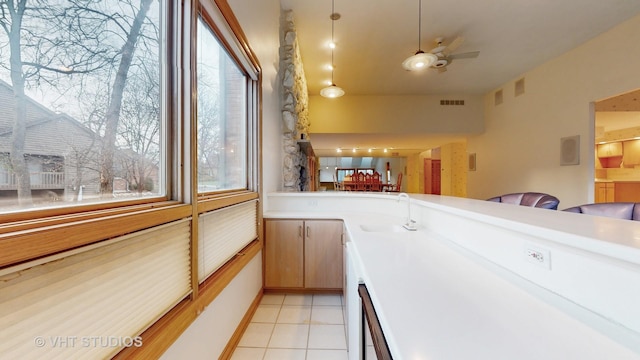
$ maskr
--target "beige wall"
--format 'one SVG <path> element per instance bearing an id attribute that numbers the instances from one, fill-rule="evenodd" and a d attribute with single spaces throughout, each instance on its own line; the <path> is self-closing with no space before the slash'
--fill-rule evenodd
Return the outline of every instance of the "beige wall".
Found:
<path id="1" fill-rule="evenodd" d="M 640 87 L 640 15 L 630 20 L 578 47 L 522 75 L 503 85 L 504 103 L 494 107 L 494 92 L 485 95 L 485 133 L 470 138 L 467 144 L 468 152 L 477 154 L 477 171 L 468 173 L 468 196 L 474 198 L 485 198 L 514 191 L 539 191 L 553 194 L 560 199 L 560 209 L 593 201 L 594 155 L 594 132 L 592 102 L 623 93 Z M 580 134 L 580 166 L 560 166 L 560 138 Z M 514 82 L 525 77 L 525 94 L 514 97 Z"/>
<path id="2" fill-rule="evenodd" d="M 212 303 L 207 306 L 202 313 L 167 350 L 159 360 L 166 360 L 187 359 L 194 360 L 217 359 L 221 355 L 230 339 L 255 298 L 262 289 L 262 254 L 260 251 L 225 288 Z"/>
<path id="3" fill-rule="evenodd" d="M 482 109 L 483 105 L 481 96 L 463 95 L 397 96 L 354 96 L 346 95 L 338 99 L 327 99 L 320 96 L 310 96 L 309 113 L 311 125 L 310 133 L 378 133 L 401 134 L 429 133 L 436 134 L 466 134 L 482 132 L 484 126 Z M 465 100 L 465 106 L 440 106 L 440 99 L 456 99 Z"/>

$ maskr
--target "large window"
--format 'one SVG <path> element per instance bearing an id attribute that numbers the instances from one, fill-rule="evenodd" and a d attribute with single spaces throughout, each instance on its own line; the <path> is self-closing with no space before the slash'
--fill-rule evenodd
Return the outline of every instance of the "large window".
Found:
<path id="1" fill-rule="evenodd" d="M 0 1 L 0 295 L 0 324 L 9 324 L 0 333 L 12 341 L 0 342 L 0 358 L 88 357 L 151 358 L 165 350 L 218 294 L 260 251 L 259 152 L 260 68 L 226 0 L 202 1 L 103 0 Z M 81 341 L 85 338 L 125 339 L 109 346 Z"/>
<path id="2" fill-rule="evenodd" d="M 163 87 L 162 47 L 164 30 L 160 21 L 165 3 L 151 0 L 119 0 L 87 1 L 67 0 L 47 1 L 23 0 L 0 2 L 0 163 L 0 212 L 38 208 L 144 198 L 164 195 L 165 184 L 163 113 L 160 99 Z"/>
<path id="3" fill-rule="evenodd" d="M 234 61 L 220 44 L 210 26 L 200 16 L 198 20 L 197 57 L 197 144 L 198 192 L 203 193 L 227 190 L 248 189 L 247 171 L 247 78 L 240 70 Z"/>

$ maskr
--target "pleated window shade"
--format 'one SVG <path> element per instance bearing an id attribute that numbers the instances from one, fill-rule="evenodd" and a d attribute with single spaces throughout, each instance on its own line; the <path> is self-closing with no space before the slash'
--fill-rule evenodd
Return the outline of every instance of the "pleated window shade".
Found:
<path id="1" fill-rule="evenodd" d="M 136 337 L 190 293 L 190 221 L 183 220 L 135 233 L 40 260 L 0 271 L 0 359 L 96 359 L 109 358 L 126 346 L 141 346 L 141 339 Z"/>
<path id="2" fill-rule="evenodd" d="M 198 276 L 199 282 L 203 281 L 257 237 L 257 201 L 253 200 L 203 214 L 199 217 L 198 238 L 199 249 L 198 253 L 199 261 L 199 272 Z"/>

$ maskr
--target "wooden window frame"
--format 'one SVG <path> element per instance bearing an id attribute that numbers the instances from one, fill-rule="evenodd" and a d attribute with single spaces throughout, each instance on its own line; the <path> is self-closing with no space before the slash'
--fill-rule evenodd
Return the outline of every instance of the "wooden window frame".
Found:
<path id="1" fill-rule="evenodd" d="M 169 348 L 197 317 L 262 249 L 263 243 L 261 192 L 262 186 L 260 150 L 261 146 L 261 67 L 226 0 L 209 0 L 208 6 L 216 6 L 234 39 L 218 35 L 224 44 L 235 51 L 229 51 L 237 62 L 249 73 L 247 92 L 251 99 L 248 105 L 247 162 L 248 188 L 217 193 L 198 194 L 193 144 L 194 124 L 194 83 L 190 73 L 194 67 L 193 53 L 185 54 L 194 48 L 193 40 L 194 25 L 199 9 L 199 0 L 174 3 L 167 8 L 167 26 L 175 31 L 168 31 L 166 56 L 169 64 L 167 68 L 167 87 L 162 95 L 167 115 L 166 127 L 167 133 L 166 167 L 166 196 L 128 201 L 94 204 L 7 214 L 0 214 L 0 268 L 5 268 L 47 256 L 78 248 L 181 219 L 190 218 L 192 226 L 192 270 L 197 269 L 197 226 L 199 214 L 246 201 L 258 200 L 257 225 L 258 237 L 202 283 L 198 284 L 197 272 L 192 271 L 192 293 L 142 333 L 143 346 L 125 348 L 113 358 L 136 359 L 157 358 Z"/>

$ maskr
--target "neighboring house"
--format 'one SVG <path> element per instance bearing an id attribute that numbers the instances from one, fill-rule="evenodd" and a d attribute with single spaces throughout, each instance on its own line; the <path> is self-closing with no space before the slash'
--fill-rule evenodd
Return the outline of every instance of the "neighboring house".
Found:
<path id="1" fill-rule="evenodd" d="M 84 194 L 97 194 L 99 190 L 99 172 L 97 167 L 101 145 L 99 136 L 71 117 L 65 114 L 58 114 L 46 108 L 32 99 L 27 98 L 27 126 L 24 150 L 30 175 L 32 193 L 33 197 L 43 197 L 49 200 L 56 200 L 60 198 L 73 199 L 79 194 L 81 189 Z M 15 114 L 15 99 L 11 85 L 0 80 L 0 103 L 4 104 L 0 117 L 0 197 L 13 197 L 17 190 L 15 175 L 11 169 L 9 158 L 11 147 L 11 139 Z"/>
<path id="2" fill-rule="evenodd" d="M 94 197 L 99 194 L 100 184 L 100 153 L 102 146 L 101 137 L 70 116 L 53 112 L 32 99 L 27 99 L 27 127 L 24 151 L 30 175 L 32 195 L 43 200 L 80 200 L 87 197 Z M 11 139 L 15 114 L 15 103 L 13 91 L 10 84 L 0 80 L 0 104 L 3 104 L 0 114 L 0 198 L 11 198 L 17 195 L 17 186 L 15 176 L 11 169 L 9 158 L 11 147 Z M 114 184 L 114 192 L 132 192 L 126 170 L 121 167 L 121 161 L 115 160 L 116 166 Z M 153 165 L 154 169 L 153 185 L 157 186 L 157 166 Z M 131 154 L 122 151 L 117 157 L 130 158 Z"/>

